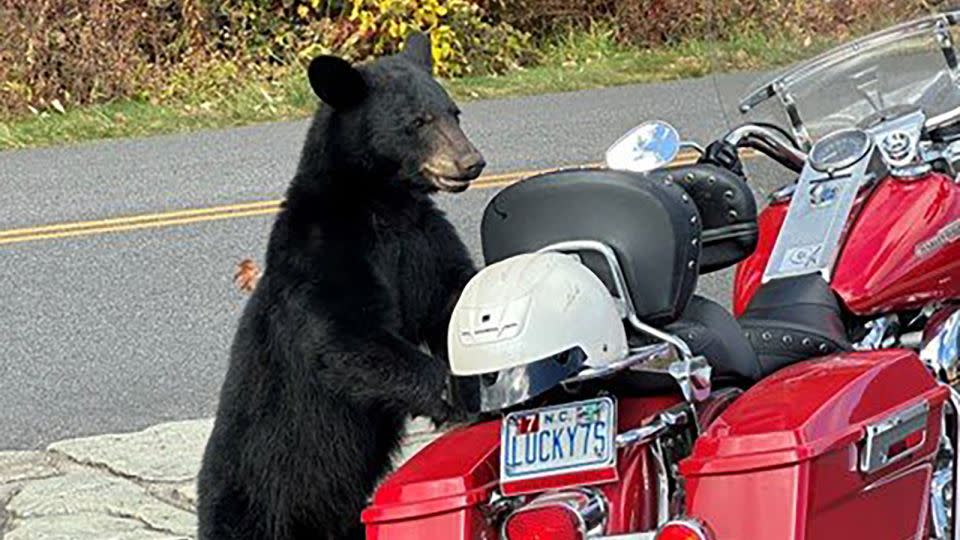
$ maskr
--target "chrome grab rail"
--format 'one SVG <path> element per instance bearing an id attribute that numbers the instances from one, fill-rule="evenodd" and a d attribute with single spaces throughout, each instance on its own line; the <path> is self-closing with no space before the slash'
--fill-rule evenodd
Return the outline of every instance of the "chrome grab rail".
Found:
<path id="1" fill-rule="evenodd" d="M 661 412 L 656 418 L 647 424 L 624 432 L 617 435 L 615 439 L 616 446 L 619 448 L 640 444 L 645 444 L 655 440 L 669 430 L 675 427 L 686 425 L 692 420 L 691 414 L 688 409 L 681 409 L 679 410 L 669 410 Z"/>
<path id="2" fill-rule="evenodd" d="M 562 383 L 569 384 L 605 377 L 625 370 L 650 364 L 671 363 L 677 360 L 677 350 L 668 343 L 658 343 L 652 345 L 631 349 L 628 356 L 624 359 L 602 367 L 592 368 L 587 368 L 579 372 L 574 376 L 567 379 Z"/>
<path id="3" fill-rule="evenodd" d="M 539 250 L 538 253 L 553 252 L 568 253 L 582 251 L 589 251 L 597 253 L 603 256 L 611 273 L 616 294 L 620 305 L 621 313 L 635 329 L 657 339 L 669 343 L 677 348 L 685 358 L 693 357 L 691 350 L 683 340 L 671 334 L 659 330 L 642 322 L 637 315 L 632 299 L 627 290 L 626 280 L 616 255 L 612 248 L 602 242 L 591 240 L 572 240 L 552 244 Z"/>
<path id="4" fill-rule="evenodd" d="M 677 336 L 660 330 L 643 322 L 639 317 L 628 290 L 626 279 L 615 252 L 610 246 L 596 240 L 570 240 L 549 245 L 539 250 L 538 253 L 555 252 L 570 254 L 585 251 L 600 254 L 604 259 L 610 272 L 620 315 L 636 330 L 674 347 L 680 352 L 681 360 L 670 363 L 665 371 L 676 380 L 687 401 L 702 401 L 708 397 L 711 390 L 710 377 L 712 368 L 703 356 L 695 356 L 687 343 Z"/>

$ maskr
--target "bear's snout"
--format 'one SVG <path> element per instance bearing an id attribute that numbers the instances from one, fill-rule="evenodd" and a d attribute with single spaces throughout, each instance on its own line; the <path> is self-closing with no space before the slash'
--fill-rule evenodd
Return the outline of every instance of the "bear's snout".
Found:
<path id="1" fill-rule="evenodd" d="M 423 164 L 422 169 L 434 185 L 441 190 L 451 192 L 459 192 L 465 190 L 471 181 L 479 177 L 486 165 L 485 160 L 482 155 L 467 138 L 459 126 L 452 122 L 443 122 L 436 128 L 432 150 Z"/>
<path id="2" fill-rule="evenodd" d="M 473 180 L 479 176 L 485 167 L 486 163 L 482 155 L 475 149 L 469 153 L 458 161 L 458 168 L 460 171 L 460 179 Z"/>

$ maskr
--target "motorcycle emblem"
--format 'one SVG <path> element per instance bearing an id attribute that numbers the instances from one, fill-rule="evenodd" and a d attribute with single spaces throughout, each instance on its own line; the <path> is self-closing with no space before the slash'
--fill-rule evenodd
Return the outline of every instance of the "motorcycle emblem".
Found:
<path id="1" fill-rule="evenodd" d="M 956 220 L 943 228 L 933 237 L 919 244 L 915 248 L 915 255 L 919 258 L 925 258 L 952 242 L 960 239 L 960 220 Z"/>
<path id="2" fill-rule="evenodd" d="M 810 193 L 809 201 L 812 207 L 816 208 L 820 208 L 829 206 L 838 200 L 840 191 L 838 187 L 832 185 L 822 184 L 817 184 L 811 188 Z"/>
<path id="3" fill-rule="evenodd" d="M 781 266 L 781 271 L 789 272 L 793 271 L 810 269 L 818 266 L 823 247 L 820 243 L 815 245 L 801 246 L 788 250 Z"/>

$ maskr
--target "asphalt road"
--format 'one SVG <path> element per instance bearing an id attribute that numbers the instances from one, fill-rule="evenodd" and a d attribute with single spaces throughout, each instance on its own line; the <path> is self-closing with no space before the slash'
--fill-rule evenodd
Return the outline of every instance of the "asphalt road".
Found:
<path id="1" fill-rule="evenodd" d="M 270 209 L 208 220 L 186 217 L 169 226 L 158 226 L 120 219 L 116 217 L 279 199 L 292 175 L 306 128 L 304 121 L 182 135 L 98 143 L 62 148 L 0 153 L 0 343 L 0 449 L 35 448 L 65 437 L 139 429 L 161 421 L 212 416 L 235 325 L 244 299 L 231 285 L 232 265 L 245 256 L 262 257 L 272 217 Z M 705 79 L 463 104 L 465 129 L 487 158 L 489 174 L 600 161 L 605 147 L 633 125 L 650 118 L 668 119 L 688 138 L 707 143 L 737 119 L 733 99 L 758 77 L 755 73 Z M 489 187 L 439 199 L 479 262 L 478 224 L 484 206 L 497 190 Z M 756 160 L 748 165 L 759 196 L 791 179 L 782 169 Z M 49 234 L 44 225 L 106 219 L 101 228 L 78 236 Z M 729 272 L 703 278 L 701 291 L 729 304 Z M 4 243 L 4 231 L 24 228 L 19 241 Z"/>

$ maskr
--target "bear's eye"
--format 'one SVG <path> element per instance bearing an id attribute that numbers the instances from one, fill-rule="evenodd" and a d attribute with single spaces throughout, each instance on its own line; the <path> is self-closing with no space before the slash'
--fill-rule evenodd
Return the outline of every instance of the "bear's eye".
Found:
<path id="1" fill-rule="evenodd" d="M 421 115 L 415 118 L 412 125 L 417 129 L 421 128 L 425 126 L 433 121 L 433 116 L 428 114 L 424 114 L 426 115 Z"/>

